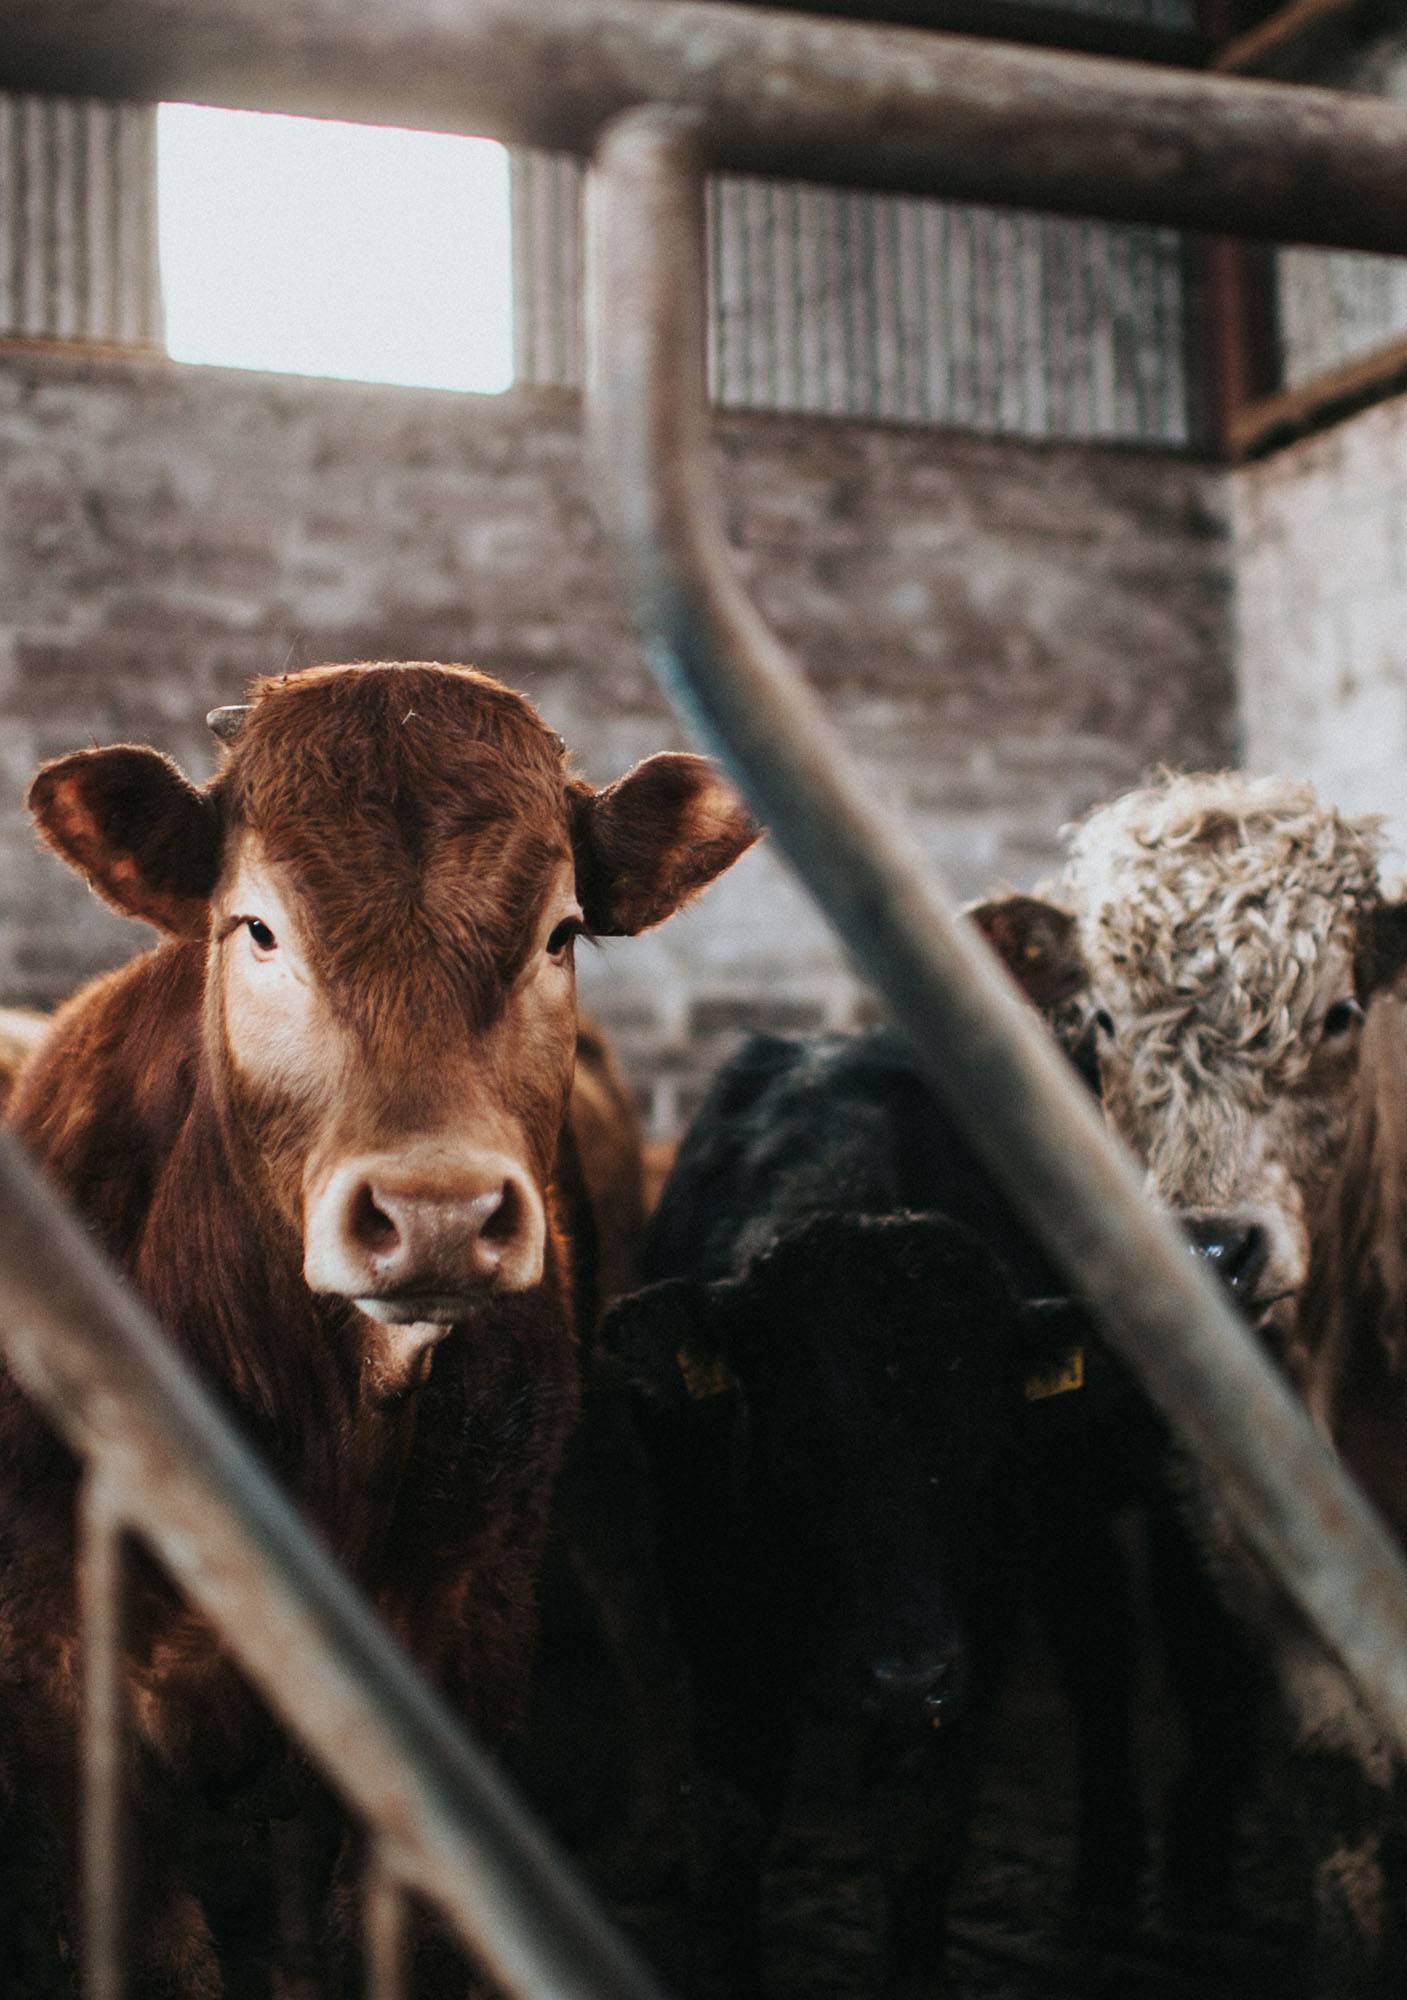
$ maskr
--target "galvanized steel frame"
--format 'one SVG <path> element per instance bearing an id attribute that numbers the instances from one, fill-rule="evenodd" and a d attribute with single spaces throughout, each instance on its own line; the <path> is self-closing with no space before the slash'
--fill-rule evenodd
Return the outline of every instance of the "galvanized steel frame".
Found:
<path id="1" fill-rule="evenodd" d="M 416 123 L 589 152 L 605 129 L 593 185 L 593 423 L 647 653 L 681 711 L 723 756 L 917 1046 L 930 1074 L 1189 1444 L 1244 1533 L 1355 1680 L 1384 1729 L 1407 1750 L 1407 1573 L 1397 1551 L 1213 1286 L 1198 1272 L 991 959 L 958 921 L 927 867 L 868 801 L 841 746 L 732 575 L 709 460 L 702 374 L 701 175 L 705 167 L 820 179 L 1404 254 L 1407 112 L 1378 102 L 681 0 L 417 0 L 373 12 L 358 0 L 222 0 L 217 14 L 192 0 L 13 0 L 1 9 L 0 86 L 206 101 Z M 0 1335 L 14 1370 L 89 1464 L 83 1518 L 92 1749 L 87 1834 L 93 1996 L 117 2000 L 116 1732 L 120 1725 L 120 1536 L 139 1533 L 222 1633 L 242 1666 L 374 1830 L 369 1928 L 383 1993 L 393 1993 L 402 1885 L 430 1896 L 510 1992 L 649 1996 L 651 1983 L 558 1871 L 553 1858 L 124 1289 L 7 1144 L 0 1147 Z"/>

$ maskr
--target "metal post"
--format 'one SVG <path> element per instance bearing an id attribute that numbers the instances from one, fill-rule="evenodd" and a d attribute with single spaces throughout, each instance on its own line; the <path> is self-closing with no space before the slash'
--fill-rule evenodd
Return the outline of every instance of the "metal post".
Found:
<path id="1" fill-rule="evenodd" d="M 0 88 L 149 101 L 167 98 L 460 131 L 587 154 L 609 120 L 653 102 L 671 102 L 703 118 L 711 168 L 1367 250 L 1407 251 L 1407 107 L 1361 95 L 1219 77 L 1144 64 L 701 0 L 398 0 L 394 8 L 353 0 L 163 0 L 0 0 Z"/>
<path id="2" fill-rule="evenodd" d="M 405 2000 L 406 1905 L 404 1892 L 379 1841 L 373 1841 L 368 1861 L 364 1889 L 364 1923 L 367 2000 Z"/>
<path id="3" fill-rule="evenodd" d="M 123 1525 L 113 1492 L 100 1467 L 89 1466 L 79 1491 L 78 1589 L 82 1648 L 82 1717 L 81 1868 L 83 1915 L 83 1973 L 85 2000 L 123 2000 L 124 1872 L 122 1862 L 122 1832 L 125 1711 L 123 1677 Z"/>
<path id="4" fill-rule="evenodd" d="M 1143 1201 L 1137 1175 L 990 953 L 960 920 L 931 867 L 877 810 L 792 662 L 734 578 L 709 450 L 704 372 L 703 149 L 691 117 L 660 109 L 622 120 L 604 139 L 590 186 L 589 255 L 592 420 L 600 467 L 647 655 L 679 712 L 731 768 L 758 814 L 913 1041 L 928 1074 L 1016 1203 L 1197 1457 L 1208 1485 L 1355 1681 L 1381 1723 L 1407 1752 L 1407 1570 L 1373 1514 L 1169 1221 Z"/>

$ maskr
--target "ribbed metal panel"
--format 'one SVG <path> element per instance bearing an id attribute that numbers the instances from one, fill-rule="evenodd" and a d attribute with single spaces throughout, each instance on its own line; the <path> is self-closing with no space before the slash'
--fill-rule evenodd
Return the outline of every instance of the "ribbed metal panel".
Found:
<path id="1" fill-rule="evenodd" d="M 519 149 L 510 154 L 512 256 L 514 291 L 514 355 L 516 379 L 533 385 L 575 387 L 581 381 L 580 306 L 582 271 L 581 203 L 584 177 L 579 163 L 569 156 Z"/>
<path id="2" fill-rule="evenodd" d="M 949 427 L 1033 438 L 1092 438 L 1179 445 L 1187 441 L 1182 250 L 1175 234 L 727 177 L 709 191 L 710 379 L 718 402 L 733 407 Z M 537 385 L 575 386 L 579 383 L 580 173 L 571 160 L 520 150 L 513 157 L 518 379 Z"/>
<path id="3" fill-rule="evenodd" d="M 155 124 L 151 109 L 45 97 L 0 95 L 0 335 L 149 345 L 161 339 L 161 316 L 156 244 Z"/>
<path id="4" fill-rule="evenodd" d="M 1277 292 L 1283 379 L 1288 386 L 1298 386 L 1407 336 L 1407 264 L 1400 259 L 1288 249 L 1278 257 Z M 1407 101 L 1407 34 L 1400 30 L 1349 58 L 1321 80 L 1331 85 Z"/>
<path id="5" fill-rule="evenodd" d="M 1299 386 L 1407 336 L 1407 267 L 1398 259 L 1291 251 L 1282 253 L 1278 261 L 1278 303 L 1283 379 L 1288 386 Z"/>

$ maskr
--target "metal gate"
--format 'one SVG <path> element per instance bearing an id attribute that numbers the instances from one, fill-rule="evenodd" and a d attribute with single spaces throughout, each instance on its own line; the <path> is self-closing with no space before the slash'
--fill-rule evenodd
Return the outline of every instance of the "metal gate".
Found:
<path id="1" fill-rule="evenodd" d="M 1372 100 L 691 0 L 280 0 L 0 0 L 0 87 L 119 99 L 173 98 L 473 132 L 591 155 L 591 417 L 646 654 L 680 712 L 727 764 L 919 1051 L 932 1080 L 1203 1466 L 1244 1534 L 1357 1685 L 1382 1727 L 1407 1754 L 1407 1568 L 1365 1503 L 1166 1218 L 1143 1202 L 1132 1168 L 924 863 L 872 806 L 797 671 L 733 578 L 709 461 L 703 375 L 702 192 L 704 171 L 749 172 L 1183 226 L 1304 244 L 1407 254 L 1407 110 Z M 6 1141 L 0 1145 L 0 1339 L 17 1374 L 86 1462 L 81 1560 L 86 1653 L 85 1864 L 89 1993 L 97 2000 L 121 1994 L 118 1858 L 122 1537 L 138 1534 L 220 1632 L 234 1657 L 368 1826 L 373 1857 L 367 1908 L 372 1990 L 382 2000 L 398 1992 L 398 1929 L 408 1888 L 432 1901 L 510 1994 L 646 2000 L 654 1988 L 228 1427 L 151 1322 Z"/>

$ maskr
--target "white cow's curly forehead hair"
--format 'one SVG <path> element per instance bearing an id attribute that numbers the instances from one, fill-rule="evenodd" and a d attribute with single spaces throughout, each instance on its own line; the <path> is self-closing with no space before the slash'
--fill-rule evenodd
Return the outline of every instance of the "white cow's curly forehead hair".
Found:
<path id="1" fill-rule="evenodd" d="M 1320 803 L 1307 783 L 1229 773 L 1166 776 L 1095 811 L 1069 833 L 1063 895 L 1077 913 L 1094 988 L 1114 1013 L 1119 1037 L 1138 1072 L 1136 1096 L 1149 1105 L 1234 1067 L 1252 1093 L 1293 1062 L 1312 1012 L 1337 997 L 1322 990 L 1336 960 L 1351 960 L 1360 913 L 1382 900 L 1377 869 L 1381 838 L 1377 819 L 1350 820 Z"/>

